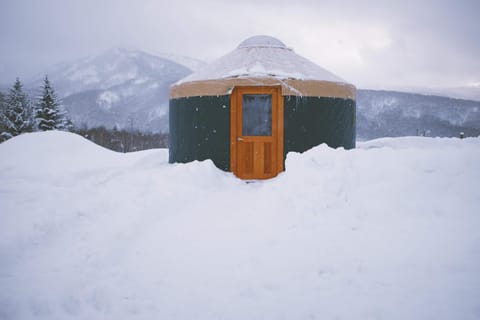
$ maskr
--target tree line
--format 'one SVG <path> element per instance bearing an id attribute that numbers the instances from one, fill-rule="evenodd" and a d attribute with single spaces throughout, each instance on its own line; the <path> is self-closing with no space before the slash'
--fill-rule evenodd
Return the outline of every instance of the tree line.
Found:
<path id="1" fill-rule="evenodd" d="M 88 128 L 86 126 L 79 128 L 74 126 L 71 121 L 66 110 L 62 104 L 47 76 L 45 76 L 44 82 L 38 97 L 32 101 L 24 91 L 22 82 L 17 78 L 13 86 L 6 94 L 0 93 L 0 143 L 23 133 L 52 130 L 58 130 L 74 132 L 102 146 L 115 151 L 122 152 L 138 151 L 147 149 L 168 147 L 168 134 L 162 133 L 148 133 L 137 130 L 127 130 L 116 127 L 112 129 L 108 129 L 104 127 Z"/>
<path id="2" fill-rule="evenodd" d="M 0 93 L 0 143 L 23 133 L 39 131 L 56 130 L 63 130 L 68 131 L 73 128 L 72 122 L 68 118 L 67 114 L 49 81 L 48 76 L 46 76 L 39 97 L 32 101 L 24 91 L 22 82 L 17 78 L 13 86 L 7 94 Z"/>
<path id="3" fill-rule="evenodd" d="M 119 129 L 115 127 L 112 129 L 108 129 L 104 127 L 89 128 L 85 127 L 83 128 L 74 128 L 72 131 L 92 141 L 97 144 L 109 149 L 120 152 L 127 152 L 138 151 L 157 148 L 168 148 L 168 134 L 164 133 L 148 133 L 137 130 L 131 130 Z"/>

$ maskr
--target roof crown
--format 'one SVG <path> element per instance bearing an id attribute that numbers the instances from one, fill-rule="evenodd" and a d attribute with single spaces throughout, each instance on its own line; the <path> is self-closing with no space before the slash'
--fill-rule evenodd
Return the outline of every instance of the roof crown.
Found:
<path id="1" fill-rule="evenodd" d="M 315 80 L 346 83 L 344 80 L 307 59 L 297 54 L 291 49 L 286 46 L 283 42 L 273 37 L 262 35 L 257 35 L 244 40 L 236 49 L 202 68 L 176 83 L 179 84 L 187 82 L 207 80 L 237 78 L 254 78 L 265 77 L 281 79 L 310 80 Z"/>
<path id="2" fill-rule="evenodd" d="M 281 41 L 273 37 L 265 35 L 259 35 L 248 38 L 239 44 L 238 48 L 264 47 L 275 48 L 281 48 L 288 49 L 286 45 Z"/>

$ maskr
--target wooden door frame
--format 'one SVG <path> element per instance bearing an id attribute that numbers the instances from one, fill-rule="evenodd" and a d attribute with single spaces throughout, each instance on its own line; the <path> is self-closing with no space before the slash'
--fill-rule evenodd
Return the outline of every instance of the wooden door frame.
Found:
<path id="1" fill-rule="evenodd" d="M 238 149 L 237 137 L 241 135 L 242 128 L 239 128 L 238 124 L 242 119 L 241 107 L 242 105 L 242 94 L 272 94 L 272 137 L 276 137 L 277 139 L 274 138 L 276 154 L 276 163 L 274 163 L 274 176 L 283 171 L 284 159 L 283 153 L 284 143 L 284 100 L 281 92 L 281 86 L 238 86 L 233 89 L 231 96 L 230 143 L 230 171 L 236 174 L 237 170 L 237 147 Z M 276 119 L 274 119 L 274 101 L 277 100 L 276 111 Z"/>

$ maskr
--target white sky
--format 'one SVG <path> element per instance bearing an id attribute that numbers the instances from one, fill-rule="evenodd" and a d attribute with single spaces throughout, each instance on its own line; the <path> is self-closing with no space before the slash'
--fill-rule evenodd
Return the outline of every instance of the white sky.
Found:
<path id="1" fill-rule="evenodd" d="M 56 63 L 98 53 L 114 46 L 127 46 L 151 52 L 168 52 L 210 61 L 232 50 L 244 39 L 257 34 L 267 34 L 278 38 L 297 52 L 361 88 L 431 87 L 480 85 L 480 0 L 377 1 L 351 0 L 292 0 L 288 1 L 276 0 L 211 1 L 180 0 L 0 0 L 0 83 L 13 83 L 15 76 L 27 77 L 34 72 L 39 72 Z"/>

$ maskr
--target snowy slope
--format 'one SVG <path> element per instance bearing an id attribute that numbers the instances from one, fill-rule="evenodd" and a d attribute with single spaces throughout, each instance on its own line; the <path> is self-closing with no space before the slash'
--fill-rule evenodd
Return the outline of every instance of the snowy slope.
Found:
<path id="1" fill-rule="evenodd" d="M 466 85 L 453 87 L 429 88 L 430 87 L 425 88 L 413 87 L 408 88 L 404 88 L 400 91 L 416 92 L 420 93 L 433 95 L 448 96 L 453 98 L 480 101 L 480 82 L 475 82 Z"/>
<path id="2" fill-rule="evenodd" d="M 194 58 L 186 56 L 175 54 L 168 53 L 164 52 L 154 52 L 154 55 L 174 62 L 180 65 L 184 66 L 193 71 L 195 71 L 202 67 L 206 65 L 207 63 L 201 60 Z"/>
<path id="3" fill-rule="evenodd" d="M 114 48 L 97 55 L 69 63 L 59 65 L 45 72 L 49 77 L 54 87 L 58 92 L 75 125 L 93 127 L 98 126 L 128 128 L 157 132 L 168 130 L 168 101 L 170 84 L 191 73 L 190 69 L 171 60 L 151 55 L 141 51 L 121 48 Z M 40 88 L 44 73 L 30 82 L 28 86 L 32 88 Z"/>
<path id="4" fill-rule="evenodd" d="M 168 59 L 149 54 L 142 51 L 118 47 L 100 53 L 96 55 L 70 62 L 57 65 L 45 71 L 59 92 L 63 96 L 68 96 L 77 93 L 92 90 L 104 90 L 122 85 L 127 82 L 138 84 L 146 83 L 151 84 L 157 82 L 158 87 L 163 82 L 169 82 L 173 81 L 175 77 L 181 77 L 192 72 L 188 68 Z M 44 74 L 40 74 L 30 82 L 35 82 L 41 85 L 43 80 Z"/>
<path id="5" fill-rule="evenodd" d="M 429 136 L 458 137 L 460 132 L 464 132 L 468 136 L 480 136 L 480 101 L 464 100 L 438 96 L 424 95 L 404 92 L 369 90 L 357 90 L 357 137 L 361 139 L 370 139 L 388 136 L 392 137 L 399 136 L 408 136 L 426 133 Z"/>
<path id="6" fill-rule="evenodd" d="M 397 138 L 369 141 L 350 151 L 320 146 L 303 154 L 289 154 L 285 173 L 270 181 L 247 184 L 215 168 L 210 161 L 173 165 L 167 164 L 167 150 L 156 150 L 127 154 L 115 153 L 101 148 L 76 135 L 56 131 L 18 136 L 0 145 L 0 319 L 385 319 L 480 319 L 480 234 L 477 229 L 480 224 L 480 139 Z"/>

